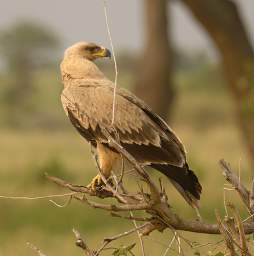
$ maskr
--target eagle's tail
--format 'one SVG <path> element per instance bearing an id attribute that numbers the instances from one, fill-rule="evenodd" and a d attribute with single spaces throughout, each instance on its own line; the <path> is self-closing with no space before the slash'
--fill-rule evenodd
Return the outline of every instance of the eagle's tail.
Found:
<path id="1" fill-rule="evenodd" d="M 187 165 L 183 167 L 179 167 L 171 165 L 163 164 L 152 164 L 151 167 L 158 170 L 159 171 L 168 177 L 172 183 L 175 187 L 189 204 L 193 207 L 196 208 L 198 207 L 198 200 L 200 199 L 200 195 L 202 190 L 202 187 L 199 182 L 197 177 L 194 173 L 194 172 L 189 169 Z"/>

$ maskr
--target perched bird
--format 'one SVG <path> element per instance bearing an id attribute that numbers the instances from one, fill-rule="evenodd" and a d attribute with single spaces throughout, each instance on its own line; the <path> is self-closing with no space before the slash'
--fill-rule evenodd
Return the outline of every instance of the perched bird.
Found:
<path id="1" fill-rule="evenodd" d="M 62 78 L 64 89 L 61 95 L 61 100 L 65 111 L 71 122 L 81 135 L 97 149 L 100 170 L 107 179 L 110 175 L 112 169 L 117 161 L 121 158 L 120 154 L 110 147 L 108 143 L 108 139 L 103 135 L 102 130 L 107 130 L 113 137 L 115 131 L 118 136 L 119 142 L 142 166 L 149 166 L 159 171 L 168 177 L 172 183 L 190 205 L 197 208 L 202 188 L 195 174 L 190 170 L 186 161 L 186 156 L 183 144 L 168 125 L 156 114 L 145 103 L 130 92 L 121 88 L 117 88 L 115 100 L 115 113 L 113 127 L 112 124 L 112 113 L 114 84 L 102 73 L 94 62 L 97 58 L 110 57 L 111 54 L 109 50 L 93 43 L 79 42 L 70 47 L 65 51 L 63 60 L 60 65 Z M 94 190 L 98 184 L 103 184 L 100 175 L 97 175 L 90 185 Z"/>

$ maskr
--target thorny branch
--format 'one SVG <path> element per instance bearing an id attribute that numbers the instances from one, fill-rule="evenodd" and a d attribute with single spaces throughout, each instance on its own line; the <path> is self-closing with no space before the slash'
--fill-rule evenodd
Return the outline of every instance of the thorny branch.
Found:
<path id="1" fill-rule="evenodd" d="M 145 193 L 142 189 L 135 194 L 130 194 L 123 188 L 115 189 L 113 184 L 107 182 L 105 186 L 100 188 L 95 191 L 88 187 L 72 184 L 59 178 L 47 176 L 47 178 L 60 186 L 68 189 L 74 192 L 79 192 L 71 197 L 92 207 L 109 211 L 112 215 L 140 222 L 146 223 L 138 227 L 138 233 L 142 236 L 148 235 L 155 230 L 162 232 L 165 229 L 169 228 L 175 231 L 181 230 L 199 233 L 214 234 L 223 234 L 227 245 L 231 241 L 233 244 L 227 246 L 233 256 L 234 245 L 244 253 L 243 255 L 250 255 L 245 242 L 245 234 L 249 234 L 254 232 L 254 223 L 250 217 L 248 221 L 241 222 L 239 217 L 233 209 L 235 222 L 233 225 L 239 236 L 238 240 L 232 238 L 232 234 L 225 231 L 226 226 L 217 213 L 217 219 L 218 223 L 211 224 L 201 220 L 188 220 L 181 218 L 178 214 L 173 213 L 168 202 L 168 198 L 164 189 L 161 184 L 160 190 L 144 169 L 111 135 L 107 130 L 102 130 L 103 135 L 108 138 L 110 146 L 120 153 L 128 161 L 132 164 L 139 176 L 141 181 L 145 183 L 149 189 L 149 193 Z M 227 180 L 238 193 L 241 199 L 246 206 L 250 214 L 253 214 L 254 185 L 252 183 L 252 188 L 251 192 L 246 189 L 236 174 L 232 170 L 229 164 L 221 159 L 220 164 L 223 170 L 223 173 Z M 101 199 L 106 198 L 112 198 L 116 200 L 109 204 L 101 203 L 92 201 L 89 197 L 96 197 Z M 127 213 L 131 211 L 136 212 L 143 211 L 148 217 L 135 219 L 134 215 L 128 216 Z M 107 238 L 103 243 L 96 255 L 97 256 L 108 245 Z M 119 215 L 117 212 L 123 212 Z M 133 232 L 127 232 L 128 235 Z M 116 238 L 123 237 L 121 235 Z M 117 186 L 117 180 L 115 185 Z"/>
<path id="2" fill-rule="evenodd" d="M 218 223 L 218 225 L 220 232 L 223 236 L 225 240 L 226 246 L 230 254 L 230 256 L 237 256 L 233 243 L 232 244 L 233 238 L 231 234 L 228 230 L 226 226 L 224 224 L 221 218 L 218 213 L 219 212 L 216 212 L 216 216 Z"/>
<path id="3" fill-rule="evenodd" d="M 224 160 L 220 160 L 219 162 L 223 170 L 223 174 L 228 182 L 229 182 L 238 193 L 241 199 L 251 214 L 253 214 L 254 213 L 253 204 L 253 193 L 254 195 L 253 186 L 253 181 L 252 184 L 252 189 L 251 193 L 245 188 L 243 184 L 241 184 L 239 177 L 233 172 L 231 168 L 229 163 L 228 163 Z"/>
<path id="4" fill-rule="evenodd" d="M 230 256 L 239 256 L 238 251 L 240 252 L 242 256 L 252 256 L 249 251 L 247 245 L 245 236 L 242 224 L 242 222 L 236 208 L 230 203 L 229 202 L 229 207 L 230 207 L 233 213 L 233 217 L 231 218 L 226 218 L 222 220 L 217 211 L 215 212 L 216 216 L 219 226 L 220 231 L 223 236 L 225 241 L 226 247 Z"/>
<path id="5" fill-rule="evenodd" d="M 121 203 L 113 193 L 105 188 L 93 191 L 86 187 L 77 185 L 74 185 L 59 178 L 47 176 L 47 178 L 62 187 L 67 188 L 75 192 L 80 192 L 80 196 L 74 195 L 73 197 L 83 203 L 85 203 L 94 208 L 102 209 L 111 212 L 114 216 L 123 216 L 115 213 L 117 212 L 138 211 L 144 211 L 150 215 L 150 225 L 144 229 L 142 235 L 147 235 L 154 230 L 158 230 L 162 231 L 167 228 L 170 227 L 177 230 L 181 230 L 199 233 L 216 234 L 222 233 L 220 232 L 219 224 L 210 224 L 204 221 L 194 220 L 186 220 L 174 213 L 172 211 L 167 201 L 167 197 L 164 193 L 166 191 L 159 191 L 154 183 L 150 184 L 150 179 L 148 175 L 131 156 L 128 160 L 132 160 L 139 168 L 140 172 L 144 178 L 146 183 L 151 187 L 150 194 L 147 194 L 139 192 L 135 195 L 123 194 L 119 192 L 126 202 L 125 204 Z M 239 183 L 239 179 L 235 178 L 234 179 L 230 178 L 229 181 L 237 188 L 241 187 L 241 190 L 237 190 L 242 199 L 246 197 L 250 192 L 241 184 Z M 87 196 L 90 196 L 102 198 L 110 197 L 116 199 L 116 202 L 111 204 L 104 204 L 95 202 L 88 199 Z M 254 232 L 254 224 L 251 220 L 243 223 L 243 229 L 245 234 L 249 234 Z M 224 165 L 222 166 L 227 166 L 227 173 L 228 177 L 237 177 L 225 161 L 221 161 Z M 118 145 L 118 149 L 125 157 L 125 151 Z M 135 219 L 138 221 L 143 221 L 142 217 L 141 219 Z M 151 194 L 156 192 L 156 196 Z M 130 218 L 132 217 L 125 216 L 125 218 Z M 245 199 L 243 202 L 247 202 Z"/>
<path id="6" fill-rule="evenodd" d="M 112 242 L 136 232 L 142 237 L 148 235 L 155 230 L 162 232 L 165 229 L 169 228 L 173 233 L 179 248 L 179 253 L 183 253 L 179 239 L 180 237 L 176 230 L 181 230 L 199 233 L 216 234 L 222 234 L 224 238 L 229 255 L 237 255 L 238 251 L 243 256 L 250 256 L 246 241 L 245 235 L 254 233 L 254 223 L 251 216 L 242 222 L 235 207 L 231 204 L 227 205 L 232 210 L 233 217 L 222 219 L 216 211 L 217 223 L 212 224 L 199 220 L 187 220 L 172 212 L 168 202 L 168 198 L 164 188 L 160 182 L 160 190 L 151 179 L 142 166 L 140 166 L 132 156 L 127 152 L 108 134 L 106 135 L 110 137 L 110 145 L 123 155 L 135 168 L 144 183 L 148 185 L 150 193 L 146 193 L 141 189 L 135 194 L 129 194 L 124 188 L 115 190 L 114 184 L 108 183 L 104 186 L 94 190 L 89 187 L 72 184 L 60 178 L 46 175 L 47 179 L 62 187 L 72 191 L 70 194 L 71 198 L 75 199 L 92 207 L 104 210 L 110 212 L 113 217 L 118 217 L 127 219 L 136 223 L 135 228 L 112 237 L 104 238 L 97 250 L 91 250 L 81 237 L 78 231 L 73 230 L 76 237 L 76 245 L 81 248 L 86 256 L 99 256 L 101 252 L 107 249 L 113 249 L 107 246 Z M 240 181 L 238 177 L 232 170 L 229 164 L 221 159 L 220 164 L 223 170 L 223 174 L 231 185 L 235 188 L 243 202 L 251 214 L 253 207 L 253 181 L 252 184 L 252 190 L 248 191 Z M 90 197 L 95 197 L 100 199 L 111 198 L 115 200 L 111 203 L 103 203 L 92 201 Z M 146 213 L 146 217 L 137 217 L 132 212 L 142 212 Z M 29 246 L 40 255 L 44 255 L 35 247 Z M 173 245 L 170 243 L 166 252 Z M 136 224 L 140 222 L 144 224 Z"/>
<path id="7" fill-rule="evenodd" d="M 237 231 L 238 231 L 235 236 L 239 244 L 239 247 L 242 253 L 242 255 L 250 255 L 250 253 L 249 253 L 246 241 L 243 227 L 242 222 L 241 220 L 238 212 L 234 205 L 230 204 L 229 203 L 229 207 L 232 209 L 233 213 L 233 217 L 236 224 Z"/>

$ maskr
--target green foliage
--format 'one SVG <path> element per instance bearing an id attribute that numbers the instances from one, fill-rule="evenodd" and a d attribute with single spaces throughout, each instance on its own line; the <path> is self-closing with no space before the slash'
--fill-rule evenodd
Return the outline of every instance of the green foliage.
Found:
<path id="1" fill-rule="evenodd" d="M 128 246 L 123 245 L 120 247 L 114 250 L 115 251 L 111 254 L 114 256 L 123 256 L 134 255 L 134 253 L 132 251 L 133 247 L 134 248 L 136 244 L 135 243 Z"/>
<path id="2" fill-rule="evenodd" d="M 6 62 L 7 68 L 12 71 L 19 73 L 24 71 L 29 72 L 27 69 L 34 68 L 46 63 L 51 59 L 56 57 L 54 53 L 59 45 L 59 41 L 55 33 L 45 26 L 36 22 L 32 21 L 22 21 L 12 25 L 4 30 L 0 32 L 0 53 Z"/>
<path id="3" fill-rule="evenodd" d="M 209 64 L 210 62 L 209 56 L 207 56 L 206 52 L 202 51 L 188 52 L 184 49 L 179 49 L 175 48 L 174 50 L 173 48 L 174 69 L 177 72 L 191 72 L 199 70 L 202 66 L 207 66 L 208 62 Z"/>
<path id="4" fill-rule="evenodd" d="M 6 68 L 6 75 L 11 79 L 5 80 L 5 91 L 3 91 L 2 99 L 9 113 L 5 115 L 5 121 L 10 125 L 14 127 L 19 126 L 19 116 L 28 116 L 32 118 L 31 113 L 35 112 L 37 104 L 33 104 L 33 99 L 36 88 L 33 79 L 33 74 L 35 70 L 47 65 L 56 59 L 56 50 L 59 46 L 59 41 L 56 35 L 46 27 L 36 22 L 23 21 L 12 25 L 6 29 L 0 32 L 0 55 Z"/>
<path id="5" fill-rule="evenodd" d="M 225 90 L 225 82 L 221 66 L 217 63 L 212 62 L 207 58 L 202 59 L 202 58 L 193 62 L 193 67 L 191 63 L 189 68 L 181 68 L 175 72 L 175 83 L 182 88 L 192 90 L 205 90 L 206 92 L 221 91 Z"/>

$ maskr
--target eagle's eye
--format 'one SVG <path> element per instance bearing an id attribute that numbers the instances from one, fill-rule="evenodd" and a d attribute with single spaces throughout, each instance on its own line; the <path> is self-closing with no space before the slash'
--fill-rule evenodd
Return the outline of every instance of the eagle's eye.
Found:
<path id="1" fill-rule="evenodd" d="M 87 45 L 86 50 L 92 53 L 94 53 L 98 51 L 99 49 L 100 51 L 100 47 L 98 46 L 88 46 Z"/>

